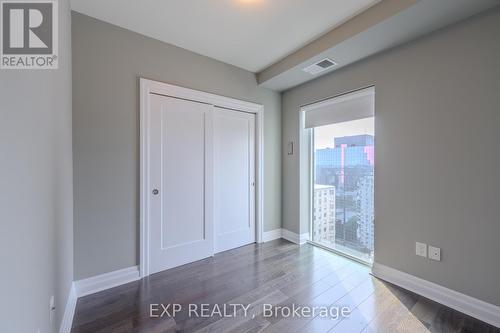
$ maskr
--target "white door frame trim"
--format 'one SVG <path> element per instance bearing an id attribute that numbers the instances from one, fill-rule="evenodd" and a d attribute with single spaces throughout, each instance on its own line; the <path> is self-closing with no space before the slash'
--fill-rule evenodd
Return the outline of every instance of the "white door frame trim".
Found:
<path id="1" fill-rule="evenodd" d="M 252 113 L 256 114 L 256 156 L 255 160 L 256 164 L 256 208 L 256 242 L 260 244 L 263 240 L 263 229 L 264 175 L 263 171 L 264 163 L 264 139 L 263 135 L 264 115 L 264 109 L 263 105 L 222 96 L 151 80 L 140 77 L 140 259 L 139 268 L 141 278 L 150 275 L 149 230 L 150 220 L 149 222 L 150 189 L 148 188 L 149 180 L 149 141 L 148 112 L 150 104 L 150 94 L 155 94 L 199 102 L 233 110 Z"/>

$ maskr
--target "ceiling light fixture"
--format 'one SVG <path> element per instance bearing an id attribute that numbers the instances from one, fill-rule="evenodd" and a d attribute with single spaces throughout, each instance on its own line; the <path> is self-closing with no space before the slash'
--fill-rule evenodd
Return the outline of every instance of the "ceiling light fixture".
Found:
<path id="1" fill-rule="evenodd" d="M 237 0 L 237 2 L 241 4 L 248 5 L 258 4 L 263 2 L 263 0 Z"/>

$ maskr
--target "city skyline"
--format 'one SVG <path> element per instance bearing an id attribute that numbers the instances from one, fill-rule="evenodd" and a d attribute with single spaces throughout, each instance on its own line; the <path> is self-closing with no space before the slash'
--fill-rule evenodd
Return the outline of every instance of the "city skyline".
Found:
<path id="1" fill-rule="evenodd" d="M 314 130 L 314 137 L 315 141 L 314 143 L 315 149 L 334 148 L 334 138 L 337 137 L 353 136 L 358 135 L 370 135 L 375 136 L 374 129 L 374 117 L 362 119 L 334 124 L 316 127 Z M 336 133 L 333 136 L 332 133 Z"/>
<path id="2" fill-rule="evenodd" d="M 313 203 L 313 241 L 353 255 L 365 261 L 373 261 L 374 239 L 374 137 L 369 127 L 373 125 L 373 118 L 344 123 L 325 126 L 318 133 L 315 128 L 315 156 L 314 160 L 315 180 Z M 344 131 L 336 131 L 341 127 Z M 316 139 L 320 141 L 319 148 Z"/>

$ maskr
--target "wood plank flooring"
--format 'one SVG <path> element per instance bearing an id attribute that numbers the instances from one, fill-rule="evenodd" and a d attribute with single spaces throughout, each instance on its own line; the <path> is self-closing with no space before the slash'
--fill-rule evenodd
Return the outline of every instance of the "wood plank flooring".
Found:
<path id="1" fill-rule="evenodd" d="M 161 333 L 166 332 L 212 332 L 216 333 L 245 332 L 340 332 L 344 333 L 401 332 L 483 332 L 500 333 L 499 329 L 375 278 L 369 274 L 369 268 L 311 245 L 298 246 L 282 239 L 258 245 L 254 244 L 217 254 L 213 257 L 156 274 L 144 279 L 78 299 L 72 333 L 135 332 Z M 350 316 L 333 319 L 320 316 L 288 316 L 285 312 L 269 317 L 263 311 L 264 304 L 270 304 L 275 309 L 290 308 L 294 305 L 325 307 L 337 309 L 348 307 L 351 311 Z M 212 311 L 217 304 L 221 310 L 225 304 L 241 304 L 248 307 L 247 314 L 241 308 L 229 317 L 218 316 L 201 317 L 201 304 L 208 304 L 208 309 Z M 151 304 L 161 304 L 165 305 L 181 304 L 182 310 L 176 314 L 159 318 L 150 317 Z M 189 303 L 199 307 L 189 315 Z M 163 308 L 159 305 L 158 316 Z"/>

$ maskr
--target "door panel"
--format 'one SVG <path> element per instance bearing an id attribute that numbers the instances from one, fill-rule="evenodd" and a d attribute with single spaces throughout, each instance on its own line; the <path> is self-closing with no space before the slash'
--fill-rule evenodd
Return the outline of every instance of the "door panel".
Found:
<path id="1" fill-rule="evenodd" d="M 204 258 L 213 255 L 213 224 L 211 204 L 212 188 L 212 122 L 213 106 L 205 104 L 162 96 L 151 95 L 150 127 L 151 131 L 150 143 L 151 177 L 150 181 L 151 209 L 150 245 L 151 273 L 153 273 Z M 153 194 L 154 189 L 158 189 L 158 194 Z"/>
<path id="2" fill-rule="evenodd" d="M 214 116 L 214 212 L 215 234 L 215 252 L 219 252 L 255 242 L 255 220 L 254 215 L 255 208 L 255 115 L 247 113 L 228 110 L 215 107 Z"/>
<path id="3" fill-rule="evenodd" d="M 171 108 L 161 112 L 162 140 L 162 186 L 163 190 L 162 203 L 163 210 L 162 247 L 165 249 L 192 242 L 205 240 L 204 222 L 204 141 L 204 113 L 205 105 L 201 105 L 184 101 L 175 101 Z"/>

